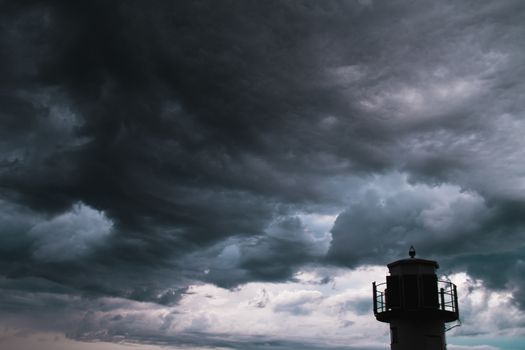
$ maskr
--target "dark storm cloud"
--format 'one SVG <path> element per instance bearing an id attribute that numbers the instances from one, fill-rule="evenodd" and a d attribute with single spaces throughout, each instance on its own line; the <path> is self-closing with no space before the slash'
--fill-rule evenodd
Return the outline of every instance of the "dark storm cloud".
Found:
<path id="1" fill-rule="evenodd" d="M 11 260 L 15 277 L 35 274 L 85 289 L 72 272 L 78 270 L 89 275 L 95 264 L 98 277 L 88 279 L 95 285 L 102 283 L 116 270 L 120 271 L 117 280 L 144 266 L 173 266 L 173 258 L 231 236 L 262 235 L 275 217 L 316 205 L 337 203 L 341 198 L 332 181 L 350 169 L 366 169 L 369 156 L 354 160 L 338 153 L 342 146 L 323 137 L 334 132 L 331 109 L 340 106 L 320 68 L 325 37 L 347 20 L 337 13 L 341 7 L 358 16 L 365 9 L 359 5 L 331 5 L 266 3 L 191 4 L 177 5 L 162 3 L 144 9 L 136 3 L 94 2 L 66 4 L 50 2 L 6 6 L 4 61 L 14 66 L 2 90 L 9 101 L 3 120 L 14 125 L 3 145 L 2 192 L 7 201 L 26 207 L 44 216 L 58 217 L 80 204 L 102 211 L 115 226 L 105 245 L 80 256 L 64 268 L 56 261 L 32 265 L 26 255 L 35 256 L 34 236 L 28 235 L 25 249 L 20 251 L 20 258 Z M 250 276 L 280 279 L 290 275 L 293 266 L 308 258 L 301 244 L 285 248 L 289 254 L 281 266 L 274 260 L 271 268 L 266 264 L 288 242 L 262 238 L 259 245 L 268 255 L 255 253 L 241 262 Z M 301 261 L 291 262 L 293 256 L 301 257 Z"/>
<path id="2" fill-rule="evenodd" d="M 520 0 L 493 3 L 432 1 L 347 2 L 280 1 L 158 2 L 146 5 L 135 1 L 46 2 L 1 3 L 0 164 L 1 207 L 0 273 L 14 280 L 40 278 L 61 285 L 73 294 L 88 296 L 115 296 L 164 304 L 176 303 L 195 279 L 230 287 L 253 280 L 283 281 L 304 263 L 335 263 L 353 267 L 395 259 L 410 244 L 450 265 L 465 269 L 495 288 L 508 288 L 522 305 L 524 287 L 517 276 L 522 271 L 524 215 L 523 157 L 524 55 L 523 47 L 525 6 Z M 332 230 L 333 242 L 327 254 L 319 247 L 328 241 L 308 233 L 300 214 L 339 214 Z M 504 273 L 475 266 L 483 258 L 499 263 Z M 377 189 L 362 190 L 375 181 Z"/>

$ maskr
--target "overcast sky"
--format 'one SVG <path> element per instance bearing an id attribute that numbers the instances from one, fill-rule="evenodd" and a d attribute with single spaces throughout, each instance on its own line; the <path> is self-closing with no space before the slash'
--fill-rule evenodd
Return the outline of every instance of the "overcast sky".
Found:
<path id="1" fill-rule="evenodd" d="M 371 308 L 371 281 L 384 281 L 388 262 L 406 257 L 411 244 L 421 257 L 440 261 L 440 273 L 459 285 L 462 326 L 447 333 L 450 350 L 511 350 L 525 347 L 525 4 L 522 0 L 482 1 L 353 1 L 0 1 L 0 347 L 8 349 L 172 349 L 359 350 L 389 349 L 388 326 L 375 321 Z"/>

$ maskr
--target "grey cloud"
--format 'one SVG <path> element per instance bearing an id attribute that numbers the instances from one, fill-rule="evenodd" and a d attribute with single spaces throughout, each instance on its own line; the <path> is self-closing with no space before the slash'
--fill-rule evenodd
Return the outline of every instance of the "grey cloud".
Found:
<path id="1" fill-rule="evenodd" d="M 263 234 L 252 236 L 235 236 L 214 245 L 207 249 L 189 255 L 180 262 L 182 268 L 192 270 L 194 275 L 199 275 L 202 280 L 214 283 L 222 287 L 231 288 L 250 281 L 283 281 L 291 278 L 296 268 L 303 264 L 319 262 L 324 256 L 329 237 L 317 237 L 314 232 L 309 232 L 299 216 L 282 216 L 269 223 L 267 227 L 263 229 Z"/>
<path id="2" fill-rule="evenodd" d="M 166 346 L 183 346 L 187 345 L 198 346 L 213 348 L 219 347 L 229 349 L 238 349 L 261 350 L 267 349 L 276 350 L 290 350 L 299 348 L 309 350 L 327 349 L 342 350 L 375 350 L 384 349 L 372 346 L 361 347 L 319 344 L 312 343 L 308 342 L 294 341 L 283 339 L 277 339 L 269 337 L 255 337 L 252 339 L 239 336 L 239 337 L 220 334 L 207 334 L 207 337 L 203 337 L 201 333 L 185 333 L 173 337 L 167 336 L 161 336 L 150 334 L 143 334 L 139 336 L 131 337 L 124 337 L 120 335 L 101 335 L 94 337 L 94 339 L 106 341 L 113 341 L 118 342 L 124 339 L 131 342 L 143 344 Z M 79 339 L 85 339 L 90 340 L 93 338 L 84 338 L 80 337 Z"/>
<path id="3" fill-rule="evenodd" d="M 272 300 L 274 310 L 278 312 L 286 312 L 295 315 L 304 315 L 309 314 L 314 311 L 315 307 L 322 301 L 322 294 L 317 291 L 302 290 L 302 291 L 289 292 L 285 291 Z"/>
<path id="4" fill-rule="evenodd" d="M 92 209 L 80 203 L 73 206 L 71 213 L 63 214 L 48 221 L 38 223 L 29 230 L 28 234 L 35 242 L 36 247 L 34 248 L 33 257 L 38 260 L 51 261 L 74 260 L 81 256 L 89 253 L 93 246 L 101 243 L 106 240 L 106 236 L 111 233 L 112 223 L 103 214 Z"/>
<path id="5" fill-rule="evenodd" d="M 331 261 L 353 267 L 365 264 L 384 264 L 402 257 L 410 245 L 414 245 L 420 256 L 440 260 L 442 273 L 466 271 L 473 276 L 484 280 L 487 287 L 501 290 L 506 289 L 513 292 L 518 304 L 523 305 L 522 292 L 523 285 L 518 273 L 523 252 L 523 232 L 524 224 L 519 206 L 514 203 L 512 211 L 504 202 L 488 203 L 479 194 L 462 191 L 457 187 L 448 185 L 434 186 L 408 184 L 398 176 L 392 176 L 398 183 L 390 179 L 383 180 L 385 184 L 363 191 L 362 197 L 356 199 L 355 203 L 339 215 L 332 229 L 333 241 L 327 257 Z"/>
<path id="6" fill-rule="evenodd" d="M 363 315 L 370 314 L 372 311 L 372 306 L 370 302 L 369 298 L 359 298 L 351 301 L 345 302 L 341 305 L 340 313 L 344 313 L 348 311 L 351 311 L 358 315 Z M 345 321 L 345 326 L 349 326 L 348 325 Z"/>

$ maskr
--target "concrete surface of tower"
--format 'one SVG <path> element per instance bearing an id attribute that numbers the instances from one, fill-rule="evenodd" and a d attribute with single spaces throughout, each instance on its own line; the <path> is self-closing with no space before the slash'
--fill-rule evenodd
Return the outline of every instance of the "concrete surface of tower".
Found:
<path id="1" fill-rule="evenodd" d="M 390 275 L 386 277 L 386 282 L 377 284 L 373 282 L 373 307 L 376 320 L 390 324 L 391 344 L 391 350 L 446 350 L 445 329 L 445 323 L 457 321 L 459 317 L 457 294 L 456 286 L 449 281 L 439 281 L 435 271 L 439 266 L 436 261 L 415 258 L 415 251 L 412 246 L 409 252 L 410 258 L 396 261 L 388 264 Z"/>

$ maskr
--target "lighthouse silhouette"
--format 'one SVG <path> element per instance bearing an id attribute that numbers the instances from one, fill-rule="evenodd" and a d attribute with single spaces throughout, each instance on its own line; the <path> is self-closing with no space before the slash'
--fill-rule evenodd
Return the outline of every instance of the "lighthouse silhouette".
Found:
<path id="1" fill-rule="evenodd" d="M 396 261 L 387 265 L 390 275 L 386 277 L 386 282 L 380 283 L 373 282 L 373 308 L 375 316 L 378 321 L 390 324 L 391 350 L 446 350 L 445 329 L 445 323 L 459 320 L 457 292 L 456 286 L 449 281 L 439 281 L 435 271 L 440 267 L 436 261 L 415 258 L 415 248 L 411 246 L 409 252 L 409 258 Z"/>

